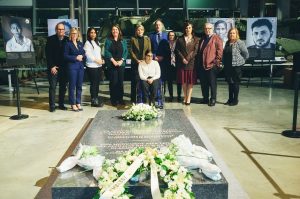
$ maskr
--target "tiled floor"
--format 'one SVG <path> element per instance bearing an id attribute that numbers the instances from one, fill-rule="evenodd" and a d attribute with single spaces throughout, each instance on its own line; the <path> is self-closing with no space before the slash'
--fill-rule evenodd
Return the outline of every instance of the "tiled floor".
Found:
<path id="1" fill-rule="evenodd" d="M 186 114 L 192 117 L 203 130 L 211 141 L 220 157 L 224 160 L 229 168 L 250 198 L 300 198 L 300 139 L 285 138 L 280 133 L 286 129 L 291 129 L 293 102 L 293 91 L 281 88 L 260 87 L 260 85 L 241 86 L 239 105 L 233 108 L 222 104 L 227 101 L 227 87 L 224 82 L 218 81 L 218 104 L 214 107 L 193 103 L 188 107 L 176 102 L 166 104 L 165 109 L 183 108 Z M 10 120 L 9 117 L 17 113 L 13 96 L 7 89 L 5 85 L 0 86 L 0 198 L 6 199 L 15 198 L 34 198 L 38 192 L 43 178 L 48 177 L 52 167 L 56 165 L 73 140 L 89 118 L 93 118 L 98 110 L 117 109 L 109 104 L 108 85 L 100 85 L 101 93 L 105 100 L 105 106 L 101 109 L 89 107 L 89 86 L 85 83 L 83 99 L 84 111 L 79 113 L 58 110 L 54 113 L 48 112 L 48 84 L 44 79 L 38 79 L 40 94 L 38 95 L 32 82 L 28 82 L 21 87 L 21 97 L 22 113 L 30 115 L 28 119 L 17 121 Z M 200 85 L 196 85 L 193 91 L 194 101 L 198 101 L 201 97 Z M 130 85 L 126 82 L 125 89 L 127 104 L 129 105 L 129 95 Z"/>

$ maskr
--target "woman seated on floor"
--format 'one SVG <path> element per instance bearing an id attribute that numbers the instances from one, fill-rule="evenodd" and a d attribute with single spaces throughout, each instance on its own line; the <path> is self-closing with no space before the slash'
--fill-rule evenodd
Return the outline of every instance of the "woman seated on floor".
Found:
<path id="1" fill-rule="evenodd" d="M 140 62 L 138 68 L 139 76 L 142 81 L 141 85 L 142 89 L 143 98 L 143 102 L 148 103 L 149 97 L 152 104 L 154 104 L 153 100 L 158 101 L 158 97 L 157 92 L 158 89 L 160 84 L 159 79 L 161 75 L 160 67 L 158 62 L 154 60 L 152 60 L 153 55 L 151 51 L 150 50 L 146 50 L 145 52 L 145 56 L 144 61 Z M 149 95 L 150 92 L 150 97 Z"/>

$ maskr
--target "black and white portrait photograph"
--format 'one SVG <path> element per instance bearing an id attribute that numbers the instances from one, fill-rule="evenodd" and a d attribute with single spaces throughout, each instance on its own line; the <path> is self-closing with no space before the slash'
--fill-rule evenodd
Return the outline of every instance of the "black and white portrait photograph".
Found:
<path id="1" fill-rule="evenodd" d="M 32 35 L 31 24 L 30 20 L 26 18 L 16 17 L 11 17 L 3 16 L 2 19 L 2 28 L 4 41 L 5 51 L 10 53 L 11 52 L 34 52 L 34 50 L 32 40 Z"/>
<path id="2" fill-rule="evenodd" d="M 223 47 L 224 47 L 226 42 L 228 39 L 227 35 L 229 30 L 235 26 L 234 19 L 232 18 L 207 18 L 207 22 L 208 22 L 214 25 L 214 33 L 215 33 L 220 36 L 223 42 Z"/>
<path id="3" fill-rule="evenodd" d="M 52 35 L 56 34 L 55 28 L 58 23 L 63 23 L 65 27 L 65 35 L 68 36 L 69 34 L 70 29 L 73 27 L 78 27 L 78 19 L 49 19 L 47 20 L 48 28 L 48 36 L 52 36 Z"/>
<path id="4" fill-rule="evenodd" d="M 264 18 L 248 18 L 247 21 L 247 29 L 246 42 L 246 46 L 251 49 L 275 49 L 276 40 L 277 24 L 277 18 L 275 17 L 268 17 Z"/>

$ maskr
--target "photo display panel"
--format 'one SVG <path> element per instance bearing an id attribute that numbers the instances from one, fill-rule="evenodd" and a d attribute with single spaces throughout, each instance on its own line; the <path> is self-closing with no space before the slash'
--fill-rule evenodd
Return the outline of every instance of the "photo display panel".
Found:
<path id="1" fill-rule="evenodd" d="M 277 26 L 277 18 L 275 17 L 265 17 L 263 18 L 247 18 L 247 24 L 246 43 L 249 53 L 249 57 L 250 59 L 273 60 L 275 57 L 276 40 Z"/>
<path id="2" fill-rule="evenodd" d="M 32 36 L 31 21 L 27 18 L 8 16 L 2 16 L 2 26 L 4 45 L 6 56 L 7 66 L 17 66 L 22 65 L 35 64 L 35 56 L 33 43 Z"/>

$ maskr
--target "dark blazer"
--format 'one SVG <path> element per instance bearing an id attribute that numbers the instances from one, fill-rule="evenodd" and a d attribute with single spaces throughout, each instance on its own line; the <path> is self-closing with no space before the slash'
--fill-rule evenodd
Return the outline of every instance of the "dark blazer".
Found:
<path id="1" fill-rule="evenodd" d="M 110 59 L 112 58 L 112 53 L 111 55 L 110 49 L 112 44 L 112 40 L 109 38 L 107 38 L 105 42 L 105 47 L 104 56 L 106 60 L 106 64 L 111 65 L 111 63 Z M 122 57 L 123 61 L 122 66 L 125 66 L 126 61 L 125 60 L 127 59 L 128 53 L 127 44 L 125 40 L 123 39 L 122 38 L 121 42 L 123 50 Z"/>
<path id="2" fill-rule="evenodd" d="M 69 67 L 79 68 L 84 66 L 84 61 L 81 62 L 75 59 L 79 55 L 83 55 L 83 59 L 85 60 L 86 59 L 85 50 L 83 48 L 83 43 L 79 41 L 77 41 L 77 49 L 75 46 L 72 41 L 68 41 L 65 46 L 64 54 L 64 58 L 67 62 Z"/>
<path id="3" fill-rule="evenodd" d="M 157 32 L 154 32 L 149 35 L 149 36 L 151 43 L 152 52 L 155 56 L 157 53 L 159 44 L 157 42 Z M 168 40 L 167 35 L 167 33 L 166 32 L 162 32 L 161 41 L 164 40 Z"/>
<path id="4" fill-rule="evenodd" d="M 64 37 L 62 41 L 59 41 L 59 40 L 56 34 L 47 38 L 46 48 L 45 48 L 47 64 L 47 67 L 50 71 L 52 67 L 56 66 L 61 67 L 65 67 L 66 65 L 66 63 L 64 59 L 64 47 L 67 41 L 68 41 L 68 37 L 64 36 Z"/>
<path id="5" fill-rule="evenodd" d="M 140 59 L 144 59 L 145 58 L 145 54 L 146 50 L 150 50 L 151 52 L 151 45 L 150 38 L 146 36 L 144 36 L 144 47 L 143 49 L 139 49 L 139 45 L 137 37 L 132 37 L 130 42 L 131 44 L 131 48 L 129 52 L 130 52 L 131 59 L 131 63 L 133 64 L 137 64 L 138 60 L 137 56 L 142 50 L 142 58 Z"/>
<path id="6" fill-rule="evenodd" d="M 175 49 L 176 59 L 176 66 L 180 67 L 184 67 L 185 70 L 193 70 L 195 66 L 195 58 L 198 52 L 199 42 L 199 38 L 194 36 L 193 39 L 193 41 L 187 45 L 186 46 L 186 42 L 184 36 L 178 37 Z M 185 58 L 188 62 L 188 64 L 184 64 L 183 61 Z"/>

